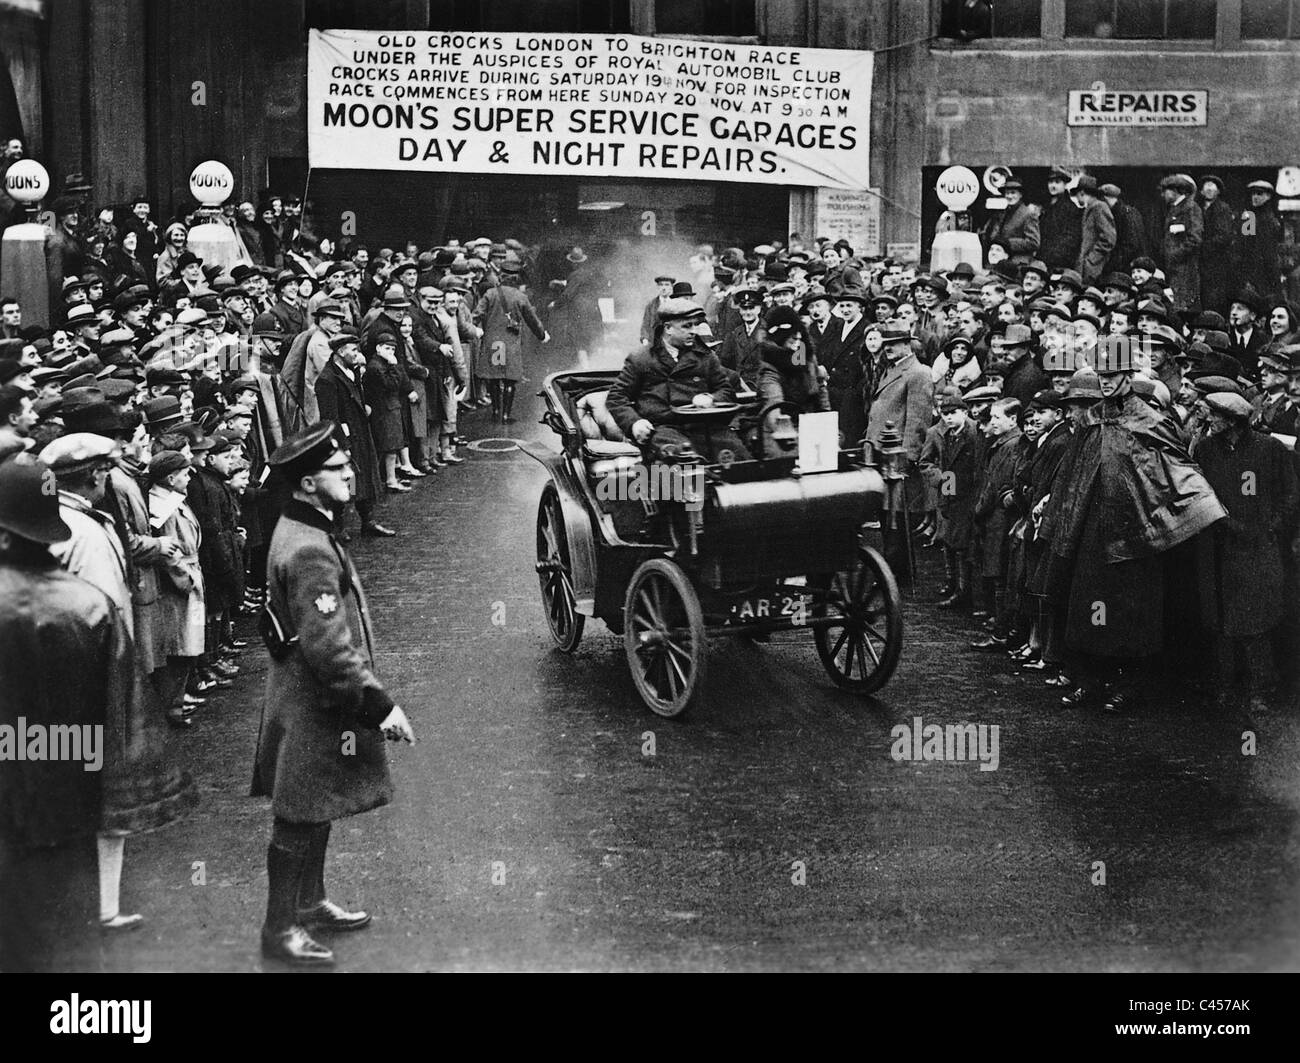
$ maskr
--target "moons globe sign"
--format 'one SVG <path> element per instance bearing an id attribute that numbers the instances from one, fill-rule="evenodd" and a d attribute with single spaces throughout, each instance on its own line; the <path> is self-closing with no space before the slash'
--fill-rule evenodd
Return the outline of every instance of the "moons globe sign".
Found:
<path id="1" fill-rule="evenodd" d="M 234 188 L 233 174 L 225 164 L 215 160 L 211 160 L 199 164 L 193 171 L 190 178 L 190 191 L 193 196 L 202 206 L 209 207 L 220 206 L 230 197 Z"/>
<path id="2" fill-rule="evenodd" d="M 869 185 L 869 140 L 873 55 L 862 51 L 772 47 L 595 34 L 382 32 L 330 30 L 311 32 L 308 45 L 308 137 L 310 166 L 418 171 L 637 177 L 732 181 L 861 190 Z"/>
<path id="3" fill-rule="evenodd" d="M 952 211 L 966 211 L 978 198 L 980 187 L 980 180 L 974 172 L 965 166 L 950 166 L 941 173 L 936 183 L 936 191 L 943 205 Z"/>
<path id="4" fill-rule="evenodd" d="M 49 176 L 44 166 L 33 159 L 22 159 L 12 164 L 6 172 L 4 181 L 5 191 L 14 201 L 21 203 L 35 203 L 45 198 L 50 186 Z"/>

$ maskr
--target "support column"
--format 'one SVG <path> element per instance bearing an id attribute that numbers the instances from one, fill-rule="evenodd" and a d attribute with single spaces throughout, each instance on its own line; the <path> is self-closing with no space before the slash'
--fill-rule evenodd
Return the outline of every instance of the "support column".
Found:
<path id="1" fill-rule="evenodd" d="M 145 64 L 145 17 L 143 0 L 97 0 L 88 6 L 87 60 L 84 75 L 88 83 L 86 119 L 88 149 L 86 163 L 94 187 L 93 200 L 98 205 L 121 202 L 146 189 L 147 126 Z"/>

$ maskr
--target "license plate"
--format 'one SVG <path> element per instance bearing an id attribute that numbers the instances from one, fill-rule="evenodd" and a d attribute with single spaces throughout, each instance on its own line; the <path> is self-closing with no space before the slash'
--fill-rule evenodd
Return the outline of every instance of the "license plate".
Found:
<path id="1" fill-rule="evenodd" d="M 786 620 L 797 625 L 804 623 L 811 614 L 812 599 L 809 595 L 778 593 L 772 595 L 742 599 L 731 606 L 731 619 L 738 623 L 762 622 L 778 620 Z"/>

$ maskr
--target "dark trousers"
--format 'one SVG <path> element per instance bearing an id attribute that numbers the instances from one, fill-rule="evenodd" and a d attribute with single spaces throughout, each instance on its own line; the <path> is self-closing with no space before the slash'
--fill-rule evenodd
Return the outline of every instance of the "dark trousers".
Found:
<path id="1" fill-rule="evenodd" d="M 727 426 L 706 427 L 702 426 L 697 428 L 678 425 L 658 425 L 649 441 L 650 460 L 672 462 L 672 457 L 663 453 L 662 448 L 666 446 L 678 448 L 688 447 L 701 455 L 710 463 L 729 464 L 733 461 L 743 461 L 752 460 L 752 456 L 738 435 Z"/>

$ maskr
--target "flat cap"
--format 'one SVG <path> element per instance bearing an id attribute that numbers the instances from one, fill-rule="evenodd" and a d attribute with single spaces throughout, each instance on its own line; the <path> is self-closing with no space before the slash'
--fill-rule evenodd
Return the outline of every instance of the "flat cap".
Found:
<path id="1" fill-rule="evenodd" d="M 38 459 L 57 473 L 69 473 L 82 470 L 107 460 L 114 460 L 119 454 L 118 443 L 101 435 L 87 432 L 73 432 L 50 442 L 38 455 Z"/>
<path id="2" fill-rule="evenodd" d="M 966 403 L 971 404 L 995 401 L 1003 396 L 1002 388 L 991 385 L 985 385 L 965 392 Z"/>
<path id="3" fill-rule="evenodd" d="M 685 321 L 702 319 L 706 316 L 703 308 L 688 299 L 669 299 L 660 308 L 658 312 L 658 320 L 662 323 L 677 321 Z"/>
<path id="4" fill-rule="evenodd" d="M 1204 400 L 1211 410 L 1220 414 L 1238 419 L 1248 419 L 1252 416 L 1253 410 L 1252 406 L 1242 395 L 1232 392 L 1212 392 L 1205 395 Z"/>

